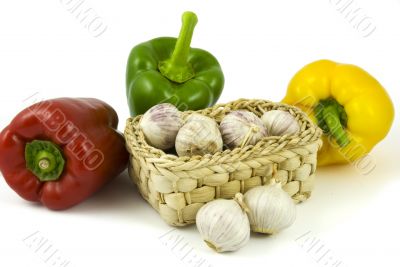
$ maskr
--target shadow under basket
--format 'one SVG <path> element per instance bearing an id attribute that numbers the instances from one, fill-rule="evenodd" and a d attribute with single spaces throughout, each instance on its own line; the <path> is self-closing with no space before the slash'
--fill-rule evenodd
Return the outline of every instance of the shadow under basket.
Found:
<path id="1" fill-rule="evenodd" d="M 179 226 L 195 223 L 196 213 L 204 204 L 218 198 L 231 199 L 239 192 L 243 193 L 256 186 L 268 184 L 270 179 L 274 179 L 282 183 L 284 189 L 297 204 L 309 198 L 313 187 L 317 161 L 317 153 L 322 144 L 320 137 L 322 132 L 302 111 L 295 107 L 280 103 L 275 103 L 263 100 L 251 100 L 241 99 L 229 103 L 217 105 L 203 110 L 182 112 L 184 118 L 193 113 L 199 113 L 215 119 L 219 123 L 225 115 L 234 110 L 248 110 L 261 117 L 264 112 L 277 109 L 290 112 L 300 124 L 301 130 L 297 135 L 273 137 L 266 137 L 259 141 L 256 145 L 219 152 L 213 155 L 182 157 L 166 153 L 147 144 L 144 135 L 139 126 L 141 115 L 128 119 L 125 131 L 126 145 L 130 154 L 129 175 L 137 185 L 141 194 L 160 214 L 163 219 L 169 224 Z"/>

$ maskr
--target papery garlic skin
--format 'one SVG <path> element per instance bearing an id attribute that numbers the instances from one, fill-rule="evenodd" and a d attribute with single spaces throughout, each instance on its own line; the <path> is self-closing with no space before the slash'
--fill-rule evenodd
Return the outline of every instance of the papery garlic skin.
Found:
<path id="1" fill-rule="evenodd" d="M 197 120 L 198 121 L 208 121 L 209 123 L 213 123 L 213 124 L 217 122 L 213 119 L 207 116 L 200 114 L 196 113 L 192 113 L 194 114 L 190 114 L 185 120 L 184 123 L 188 123 L 188 122 Z"/>
<path id="2" fill-rule="evenodd" d="M 291 198 L 282 188 L 280 183 L 276 183 L 273 179 L 270 185 L 262 186 L 258 186 L 247 191 L 244 196 L 244 201 L 249 210 L 248 215 L 252 231 L 261 233 L 272 234 L 277 233 L 290 226 L 294 223 L 296 216 L 296 207 L 294 202 Z"/>
<path id="3" fill-rule="evenodd" d="M 218 125 L 214 120 L 206 116 L 197 114 L 189 116 L 184 124 L 179 131 L 177 135 L 175 143 L 175 147 L 176 151 L 179 156 L 191 156 L 198 155 L 202 156 L 208 154 L 214 154 L 217 152 L 222 151 L 223 143 L 221 134 L 219 130 Z"/>
<path id="4" fill-rule="evenodd" d="M 236 201 L 242 201 L 238 193 L 237 195 L 238 199 L 234 200 L 218 199 L 210 202 L 201 207 L 196 216 L 196 225 L 203 239 L 209 247 L 218 252 L 235 251 L 246 245 L 248 243 L 250 236 L 250 227 L 249 220 L 245 211 L 241 205 Z"/>
<path id="5" fill-rule="evenodd" d="M 270 110 L 272 111 L 265 112 L 261 118 L 264 124 L 267 129 L 270 136 L 274 136 L 293 135 L 300 131 L 300 126 L 298 122 L 293 115 L 286 111 L 278 110 Z"/>
<path id="6" fill-rule="evenodd" d="M 142 117 L 140 121 L 140 126 L 149 145 L 153 146 L 159 149 L 163 149 L 163 150 L 171 148 L 175 145 L 175 141 L 177 134 L 183 123 L 180 112 L 174 105 L 167 103 L 163 103 L 154 106 L 147 111 Z"/>
<path id="7" fill-rule="evenodd" d="M 225 116 L 222 120 L 220 124 L 220 128 L 224 143 L 230 148 L 240 147 L 244 147 L 246 145 L 252 145 L 256 144 L 259 140 L 268 135 L 268 132 L 260 118 L 252 112 L 244 110 L 237 110 L 231 112 Z"/>

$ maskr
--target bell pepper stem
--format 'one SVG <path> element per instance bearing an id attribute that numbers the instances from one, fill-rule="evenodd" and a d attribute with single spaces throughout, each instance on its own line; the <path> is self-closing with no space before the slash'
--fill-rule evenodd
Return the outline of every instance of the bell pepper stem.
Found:
<path id="1" fill-rule="evenodd" d="M 39 168 L 45 171 L 50 169 L 51 167 L 51 163 L 48 157 L 45 157 L 41 158 L 38 162 L 38 164 Z"/>
<path id="2" fill-rule="evenodd" d="M 26 144 L 25 149 L 25 157 L 26 165 L 27 169 L 31 171 L 41 182 L 48 181 L 53 181 L 58 180 L 64 168 L 65 161 L 62 155 L 60 148 L 55 144 L 49 141 L 35 140 L 31 142 Z"/>
<path id="3" fill-rule="evenodd" d="M 340 147 L 344 147 L 348 145 L 350 141 L 344 128 L 347 124 L 347 116 L 343 108 L 336 100 L 332 99 L 329 99 L 321 101 L 316 109 L 316 116 L 318 120 L 319 126 L 328 134 L 332 136 Z"/>
<path id="4" fill-rule="evenodd" d="M 192 66 L 188 60 L 190 50 L 190 46 L 194 30 L 198 20 L 196 14 L 189 11 L 185 11 L 182 16 L 182 25 L 179 36 L 176 42 L 174 50 L 170 58 L 166 60 L 159 63 L 159 71 L 166 77 L 170 80 L 178 83 L 182 83 L 194 77 L 195 74 Z"/>

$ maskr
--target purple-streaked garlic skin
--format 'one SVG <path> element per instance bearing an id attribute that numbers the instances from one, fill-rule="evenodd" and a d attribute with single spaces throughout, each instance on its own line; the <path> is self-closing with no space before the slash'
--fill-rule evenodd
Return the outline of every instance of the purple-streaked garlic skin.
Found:
<path id="1" fill-rule="evenodd" d="M 167 103 L 163 103 L 154 106 L 147 111 L 143 116 L 140 121 L 140 126 L 149 145 L 150 145 L 156 148 L 164 150 L 172 148 L 175 144 L 176 137 L 179 130 L 182 126 L 183 122 L 179 111 L 174 105 Z"/>
<path id="2" fill-rule="evenodd" d="M 225 145 L 232 149 L 238 147 L 242 147 L 248 145 L 254 145 L 260 140 L 264 137 L 268 135 L 268 132 L 260 118 L 252 112 L 244 110 L 237 110 L 231 112 L 225 116 L 222 120 L 220 124 L 220 129 L 223 139 Z"/>
<path id="3" fill-rule="evenodd" d="M 213 119 L 204 115 L 196 113 L 194 113 L 190 115 L 184 120 L 184 124 L 188 123 L 188 122 L 197 120 L 198 121 L 207 121 L 211 124 L 216 124 L 216 121 Z"/>
<path id="4" fill-rule="evenodd" d="M 219 130 L 218 125 L 214 120 L 206 116 L 198 114 L 195 114 L 188 117 L 185 123 L 178 132 L 175 143 L 175 148 L 178 156 L 193 156 L 198 155 L 202 156 L 208 154 L 214 154 L 217 152 L 222 151 L 223 145 L 221 134 Z"/>
<path id="5" fill-rule="evenodd" d="M 261 118 L 265 126 L 268 130 L 269 136 L 275 136 L 292 135 L 297 134 L 300 130 L 300 126 L 298 122 L 295 117 L 286 111 L 280 110 L 270 110 L 272 111 L 265 112 Z"/>

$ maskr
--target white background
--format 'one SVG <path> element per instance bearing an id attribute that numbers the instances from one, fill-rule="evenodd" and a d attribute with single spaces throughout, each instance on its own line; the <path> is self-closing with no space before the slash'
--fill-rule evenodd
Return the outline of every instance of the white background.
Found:
<path id="1" fill-rule="evenodd" d="M 375 76 L 388 90 L 399 113 L 400 11 L 400 0 L 359 1 L 352 3 L 363 15 L 352 20 L 339 10 L 346 0 L 270 1 L 154 1 L 103 1 L 85 0 L 82 6 L 92 8 L 107 29 L 98 37 L 70 10 L 70 0 L 24 1 L 2 1 L 0 8 L 0 108 L 0 127 L 4 128 L 16 114 L 31 103 L 23 100 L 35 93 L 45 99 L 63 96 L 80 97 L 96 97 L 110 103 L 118 112 L 120 119 L 119 129 L 123 131 L 125 120 L 129 115 L 125 94 L 125 66 L 130 49 L 136 44 L 158 36 L 175 36 L 179 33 L 181 13 L 186 10 L 194 10 L 200 19 L 191 45 L 208 50 L 218 58 L 224 70 L 226 82 L 220 103 L 243 97 L 268 99 L 278 101 L 284 96 L 287 84 L 294 73 L 308 62 L 323 58 L 359 65 Z M 1 178 L 0 183 L 0 266 L 53 266 L 61 266 L 62 260 L 54 257 L 46 262 L 50 250 L 70 262 L 68 266 L 136 266 L 140 265 L 177 266 L 195 266 L 195 259 L 204 259 L 203 266 L 333 266 L 336 259 L 338 266 L 399 266 L 400 217 L 399 142 L 399 120 L 396 120 L 388 137 L 375 148 L 371 155 L 376 160 L 376 168 L 369 175 L 363 175 L 352 165 L 319 169 L 315 189 L 310 200 L 298 206 L 298 216 L 295 225 L 274 237 L 252 236 L 249 244 L 239 251 L 222 255 L 214 253 L 203 243 L 195 227 L 180 228 L 167 234 L 171 230 L 139 195 L 126 173 L 116 179 L 87 201 L 67 211 L 53 212 L 19 198 Z M 41 238 L 53 246 L 46 253 L 36 245 Z M 376 28 L 368 37 L 362 28 L 368 26 L 366 21 Z M 177 247 L 173 247 L 171 236 L 177 236 L 183 240 Z M 356 25 L 363 16 L 368 16 L 363 25 Z M 313 238 L 319 243 L 312 248 Z"/>

